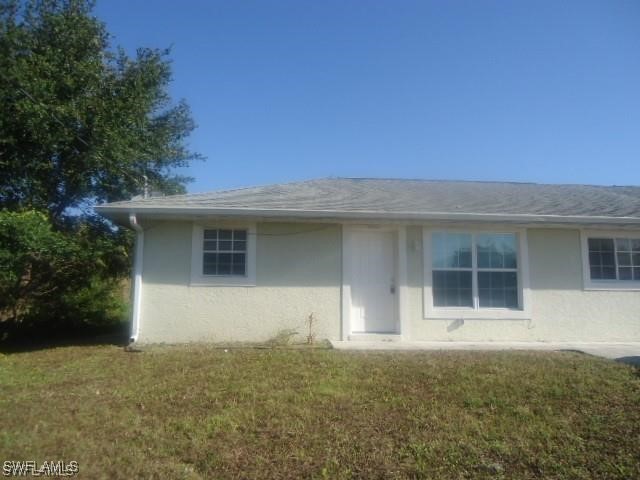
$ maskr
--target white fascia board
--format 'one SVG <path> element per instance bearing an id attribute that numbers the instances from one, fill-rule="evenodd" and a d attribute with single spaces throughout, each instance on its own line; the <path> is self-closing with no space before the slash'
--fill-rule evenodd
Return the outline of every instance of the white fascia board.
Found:
<path id="1" fill-rule="evenodd" d="M 385 220 L 408 221 L 446 221 L 499 222 L 535 224 L 560 224 L 587 225 L 591 224 L 640 226 L 640 217 L 579 216 L 520 214 L 502 214 L 443 212 L 392 212 L 358 211 L 354 212 L 323 210 L 281 209 L 254 209 L 191 207 L 157 207 L 134 206 L 126 207 L 103 205 L 95 207 L 96 212 L 112 218 L 119 217 L 133 213 L 141 215 L 147 215 L 159 218 L 163 216 L 225 216 L 234 217 L 327 219 L 344 220 Z"/>

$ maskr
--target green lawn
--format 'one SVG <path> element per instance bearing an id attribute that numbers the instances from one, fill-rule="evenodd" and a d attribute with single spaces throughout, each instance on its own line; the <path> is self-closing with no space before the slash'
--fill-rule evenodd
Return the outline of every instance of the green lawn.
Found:
<path id="1" fill-rule="evenodd" d="M 83 478 L 448 478 L 640 478 L 640 374 L 635 368 L 574 353 L 532 353 L 526 352 L 372 353 L 298 349 L 224 349 L 204 347 L 156 347 L 134 354 L 114 346 L 78 346 L 2 355 L 0 359 L 0 460 L 77 460 Z"/>

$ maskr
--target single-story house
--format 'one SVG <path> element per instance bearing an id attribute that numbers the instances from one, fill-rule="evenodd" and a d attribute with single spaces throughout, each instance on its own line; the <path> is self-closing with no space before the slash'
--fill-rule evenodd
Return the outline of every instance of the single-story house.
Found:
<path id="1" fill-rule="evenodd" d="M 332 178 L 197 194 L 143 198 L 97 206 L 99 213 L 136 231 L 132 340 L 140 342 L 193 342 L 264 341 L 291 329 L 306 337 L 308 316 L 313 313 L 315 337 L 335 340 L 492 341 L 604 342 L 640 341 L 640 187 L 535 184 L 523 183 Z"/>

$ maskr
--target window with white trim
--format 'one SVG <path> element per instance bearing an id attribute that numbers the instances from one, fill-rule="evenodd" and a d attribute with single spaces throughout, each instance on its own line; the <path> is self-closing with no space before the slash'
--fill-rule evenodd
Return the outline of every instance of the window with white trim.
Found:
<path id="1" fill-rule="evenodd" d="M 476 310 L 489 308 L 496 309 L 521 309 L 521 301 L 518 263 L 518 238 L 516 233 L 463 233 L 442 231 L 431 233 L 431 289 L 434 308 L 463 308 Z"/>
<path id="2" fill-rule="evenodd" d="M 587 240 L 590 280 L 594 281 L 603 281 L 640 282 L 640 238 L 609 237 L 601 236 L 596 237 L 589 237 Z"/>
<path id="3" fill-rule="evenodd" d="M 192 233 L 191 279 L 190 286 L 256 286 L 256 223 L 221 221 L 216 223 L 206 224 L 201 224 L 194 222 Z"/>
<path id="4" fill-rule="evenodd" d="M 473 281 L 472 254 L 471 248 L 472 238 L 470 234 L 437 232 L 432 235 L 432 269 L 433 302 L 435 307 L 473 307 L 473 292 L 472 285 Z"/>
<path id="5" fill-rule="evenodd" d="M 207 229 L 203 229 L 202 270 L 202 275 L 223 276 L 245 276 L 247 273 L 247 243 L 248 231 L 245 229 Z"/>

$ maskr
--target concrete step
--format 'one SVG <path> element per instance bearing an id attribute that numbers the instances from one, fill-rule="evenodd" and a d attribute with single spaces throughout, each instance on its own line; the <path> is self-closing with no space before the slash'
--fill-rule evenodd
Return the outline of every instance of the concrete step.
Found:
<path id="1" fill-rule="evenodd" d="M 356 333 L 348 336 L 349 341 L 379 342 L 398 342 L 402 340 L 402 336 L 398 334 L 380 333 Z"/>

